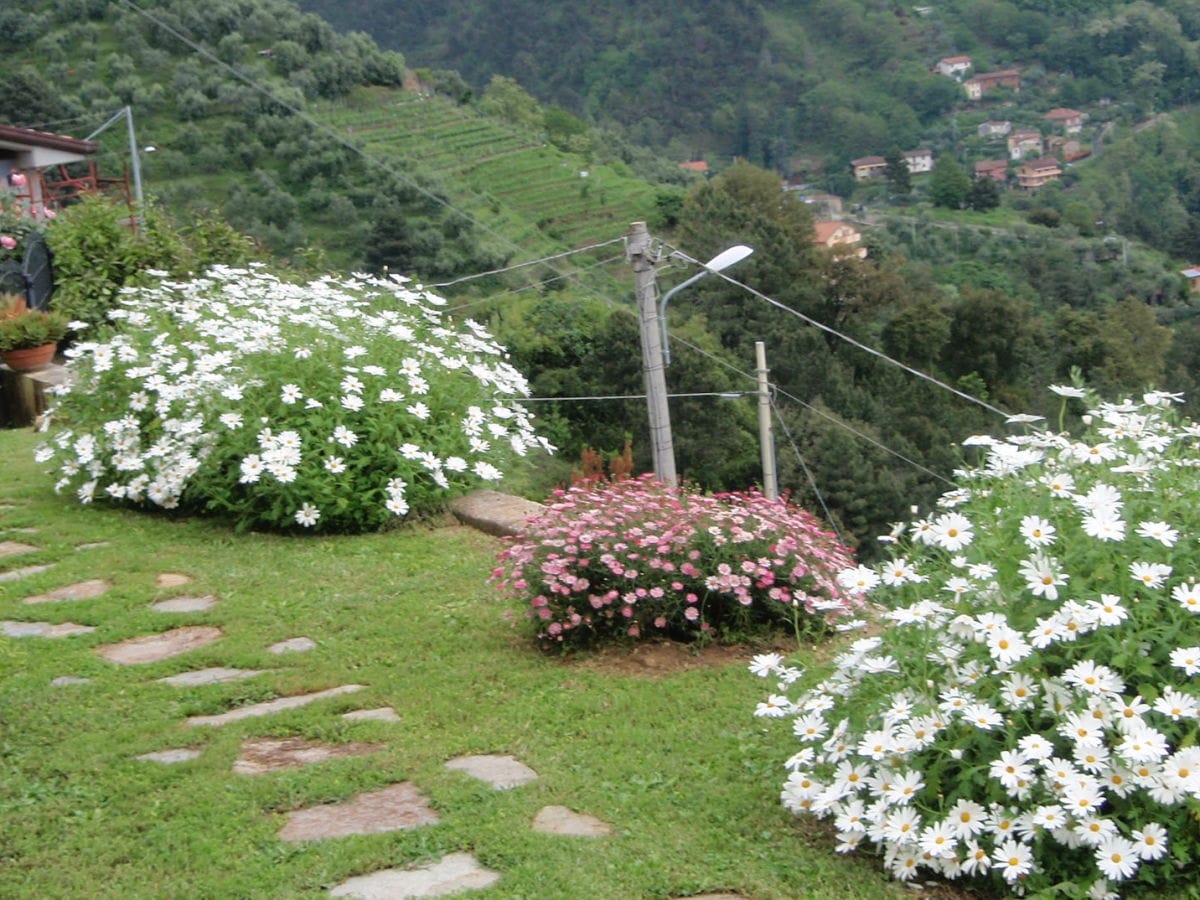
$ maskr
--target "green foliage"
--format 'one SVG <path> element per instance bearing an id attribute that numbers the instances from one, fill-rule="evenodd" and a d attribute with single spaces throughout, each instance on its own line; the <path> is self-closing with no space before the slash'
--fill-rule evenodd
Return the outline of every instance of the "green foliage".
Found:
<path id="1" fill-rule="evenodd" d="M 1001 196 L 999 187 L 996 181 L 990 177 L 981 176 L 973 179 L 965 198 L 965 205 L 972 210 L 984 212 L 997 208 L 1001 202 Z"/>
<path id="2" fill-rule="evenodd" d="M 44 312 L 35 310 L 30 310 L 14 315 L 0 315 L 0 351 L 35 348 L 60 341 L 67 333 L 67 317 L 59 311 Z"/>
<path id="3" fill-rule="evenodd" d="M 884 155 L 886 165 L 883 173 L 890 191 L 895 195 L 902 197 L 912 193 L 912 181 L 911 172 L 901 149 L 894 146 Z"/>
<path id="4" fill-rule="evenodd" d="M 929 178 L 928 191 L 930 201 L 936 206 L 952 209 L 960 209 L 966 205 L 972 188 L 971 180 L 950 154 L 946 153 L 939 156 L 933 167 Z"/>

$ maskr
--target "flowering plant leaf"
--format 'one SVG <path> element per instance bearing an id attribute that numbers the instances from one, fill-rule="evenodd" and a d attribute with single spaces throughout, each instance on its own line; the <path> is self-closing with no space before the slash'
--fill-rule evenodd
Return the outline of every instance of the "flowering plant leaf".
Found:
<path id="1" fill-rule="evenodd" d="M 73 490 L 83 503 L 98 497 L 135 504 L 230 514 L 240 526 L 352 531 L 377 528 L 396 518 L 440 510 L 450 495 L 503 477 L 500 467 L 536 448 L 551 449 L 534 431 L 531 418 L 513 399 L 527 394 L 527 384 L 484 328 L 469 320 L 457 329 L 442 320 L 439 297 L 392 280 L 324 278 L 304 285 L 289 284 L 257 266 L 246 269 L 218 268 L 193 281 L 160 280 L 155 286 L 126 290 L 121 307 L 111 314 L 122 330 L 96 340 L 80 342 L 71 352 L 72 376 L 61 390 L 50 417 L 62 425 L 36 454 L 57 469 L 56 490 Z"/>

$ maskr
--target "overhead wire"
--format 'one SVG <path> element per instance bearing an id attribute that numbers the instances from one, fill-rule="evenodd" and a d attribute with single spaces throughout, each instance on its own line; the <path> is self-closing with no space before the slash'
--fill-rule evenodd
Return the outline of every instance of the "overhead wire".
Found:
<path id="1" fill-rule="evenodd" d="M 807 323 L 901 369 L 998 415 L 1008 418 L 1011 414 L 979 398 L 975 397 L 932 376 L 891 357 L 879 350 L 863 343 L 755 289 L 720 271 L 712 270 L 714 274 L 760 299 L 799 318 Z M 704 264 L 673 247 L 673 252 L 698 265 Z"/>
<path id="2" fill-rule="evenodd" d="M 584 272 L 624 259 L 624 253 L 596 261 L 588 265 L 579 267 L 571 273 L 557 274 L 545 279 L 515 288 L 510 289 L 465 303 L 454 306 L 446 307 L 443 311 L 447 313 L 451 313 L 500 300 L 506 297 L 543 287 L 557 281 L 572 277 L 579 272 Z"/>
<path id="3" fill-rule="evenodd" d="M 819 487 L 798 446 L 784 417 L 776 404 L 773 396 L 769 395 L 770 406 L 775 419 L 781 426 L 803 472 L 824 513 L 826 521 L 834 531 L 840 541 L 844 542 L 844 538 L 835 518 L 831 512 Z"/>
<path id="4" fill-rule="evenodd" d="M 518 263 L 504 267 L 464 276 L 443 283 L 433 283 L 427 286 L 442 288 L 485 277 L 502 274 L 524 268 L 568 257 L 574 255 L 625 241 L 625 235 L 615 238 L 532 260 Z"/>

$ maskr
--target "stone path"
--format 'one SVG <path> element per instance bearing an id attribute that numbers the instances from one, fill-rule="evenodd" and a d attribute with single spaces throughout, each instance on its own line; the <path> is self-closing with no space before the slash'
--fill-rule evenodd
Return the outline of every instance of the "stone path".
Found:
<path id="1" fill-rule="evenodd" d="M 306 842 L 436 826 L 440 818 L 416 783 L 403 781 L 341 800 L 289 811 L 277 834 L 281 842 Z M 485 868 L 468 852 L 452 852 L 434 860 L 357 875 L 331 888 L 330 896 L 371 900 L 455 895 L 501 883 L 504 873 Z M 381 752 L 388 744 L 376 742 L 318 742 L 299 737 L 249 737 L 242 741 L 231 776 L 259 776 L 316 765 L 338 765 L 340 760 Z M 173 659 L 219 642 L 226 634 L 221 626 L 188 624 L 95 647 L 94 653 L 116 666 L 138 666 Z M 541 510 L 541 506 L 487 491 L 456 501 L 452 511 L 468 524 L 493 534 L 518 533 L 527 517 Z M 184 728 L 221 727 L 230 723 L 272 715 L 364 690 L 368 686 L 350 683 L 232 708 L 220 714 L 191 716 L 181 723 Z M 467 754 L 444 762 L 446 769 L 486 783 L 495 791 L 514 791 L 539 779 L 539 773 L 510 754 Z M 614 827 L 591 814 L 561 805 L 542 807 L 528 824 L 532 831 L 577 839 L 602 839 L 614 834 Z M 20 604 L 51 609 L 65 602 L 82 609 L 113 587 L 107 579 L 92 578 L 24 597 Z M 153 680 L 184 690 L 254 678 L 271 670 L 216 666 L 191 669 Z M 97 626 L 63 622 L 2 620 L 0 634 L 10 638 L 65 638 L 94 632 Z M 0 585 L 48 572 L 54 564 L 9 565 L 9 561 L 40 551 L 34 543 L 0 539 Z M 220 598 L 213 594 L 180 595 L 155 600 L 149 609 L 168 615 L 201 614 L 219 610 Z M 202 758 L 204 746 L 177 746 L 139 754 L 136 760 L 173 767 Z M 339 717 L 346 722 L 402 723 L 403 717 L 391 706 L 350 710 Z M 280 657 L 316 650 L 319 645 L 311 637 L 292 635 L 262 649 Z M 168 592 L 191 584 L 193 577 L 178 571 L 157 574 L 153 587 Z M 91 683 L 92 679 L 67 674 L 55 678 L 51 684 L 64 689 Z M 734 894 L 712 894 L 692 900 L 743 900 Z M 8 528 L 2 533 L 37 536 L 37 528 Z M 108 545 L 102 542 L 76 546 L 77 551 Z"/>

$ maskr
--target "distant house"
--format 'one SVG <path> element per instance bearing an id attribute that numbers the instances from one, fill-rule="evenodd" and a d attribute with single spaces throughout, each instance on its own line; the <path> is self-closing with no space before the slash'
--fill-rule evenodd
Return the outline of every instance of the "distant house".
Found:
<path id="1" fill-rule="evenodd" d="M 972 63 L 970 56 L 961 55 L 943 58 L 936 64 L 936 71 L 945 76 L 958 78 L 966 72 L 970 70 Z"/>
<path id="2" fill-rule="evenodd" d="M 704 160 L 693 160 L 679 163 L 678 166 L 681 169 L 702 174 L 708 174 L 709 170 L 708 163 Z"/>
<path id="3" fill-rule="evenodd" d="M 812 243 L 829 251 L 837 258 L 842 259 L 855 257 L 861 259 L 867 256 L 867 247 L 861 246 L 862 234 L 851 225 L 838 221 L 815 221 L 813 225 L 814 233 Z"/>
<path id="4" fill-rule="evenodd" d="M 1054 126 L 1061 127 L 1067 134 L 1077 133 L 1083 129 L 1084 114 L 1076 110 L 1065 108 L 1054 108 L 1043 116 Z"/>
<path id="5" fill-rule="evenodd" d="M 1190 291 L 1193 293 L 1200 293 L 1200 267 L 1192 266 L 1181 271 L 1181 273 L 1188 281 Z"/>
<path id="6" fill-rule="evenodd" d="M 990 178 L 1000 183 L 1006 183 L 1008 175 L 1008 160 L 1004 159 L 995 159 L 976 162 L 974 166 L 974 173 L 976 178 Z"/>
<path id="7" fill-rule="evenodd" d="M 933 167 L 933 155 L 930 149 L 925 148 L 906 152 L 903 155 L 906 163 L 911 174 L 918 174 L 930 172 Z"/>
<path id="8" fill-rule="evenodd" d="M 1017 179 L 1019 187 L 1032 190 L 1056 180 L 1063 174 L 1059 161 L 1053 157 L 1044 157 L 1028 161 L 1017 169 Z"/>
<path id="9" fill-rule="evenodd" d="M 800 194 L 800 198 L 805 204 L 825 210 L 827 214 L 836 214 L 841 212 L 843 208 L 843 199 L 839 196 L 835 194 L 818 192 Z"/>
<path id="10" fill-rule="evenodd" d="M 1010 159 L 1019 160 L 1035 155 L 1041 155 L 1044 151 L 1044 145 L 1041 133 L 1033 130 L 1018 130 L 1010 133 L 1007 139 L 1007 145 Z"/>
<path id="11" fill-rule="evenodd" d="M 851 165 L 855 178 L 859 180 L 863 180 L 879 174 L 882 174 L 887 164 L 883 156 L 867 156 L 861 158 L 852 160 Z"/>
<path id="12" fill-rule="evenodd" d="M 978 136 L 983 137 L 1008 135 L 1012 129 L 1012 125 L 1010 121 L 1004 120 L 989 120 L 979 125 L 977 129 Z"/>
<path id="13" fill-rule="evenodd" d="M 1020 71 L 1016 69 L 1005 69 L 976 75 L 963 82 L 964 90 L 969 100 L 978 100 L 991 91 L 1002 86 L 1007 86 L 1019 93 L 1021 85 Z"/>
<path id="14" fill-rule="evenodd" d="M 1070 163 L 1085 158 L 1091 154 L 1090 148 L 1083 145 L 1078 140 L 1066 140 L 1062 147 L 1062 159 L 1066 162 Z"/>
<path id="15" fill-rule="evenodd" d="M 17 126 L 0 125 L 0 195 L 7 193 L 13 195 L 20 205 L 35 217 L 41 217 L 46 209 L 75 194 L 98 192 L 110 184 L 128 187 L 124 180 L 106 180 L 99 177 L 93 156 L 98 151 L 98 143 Z M 87 175 L 72 178 L 64 176 L 66 164 L 87 162 Z M 58 177 L 49 183 L 44 176 L 44 171 L 56 168 Z"/>

